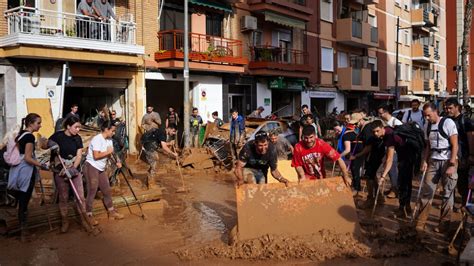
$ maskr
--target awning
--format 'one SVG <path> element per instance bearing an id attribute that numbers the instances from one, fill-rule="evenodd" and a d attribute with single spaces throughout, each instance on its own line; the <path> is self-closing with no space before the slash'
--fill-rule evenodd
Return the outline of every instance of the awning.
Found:
<path id="1" fill-rule="evenodd" d="M 228 13 L 232 13 L 232 8 L 229 4 L 221 2 L 209 0 L 190 0 L 190 3 L 196 5 L 212 8 L 223 11 Z"/>
<path id="2" fill-rule="evenodd" d="M 385 93 L 373 93 L 373 98 L 379 100 L 388 100 L 395 99 L 395 94 Z"/>
<path id="3" fill-rule="evenodd" d="M 71 81 L 66 85 L 67 87 L 90 88 L 101 88 L 122 89 L 126 89 L 128 86 L 128 80 L 126 79 L 122 79 L 100 78 L 95 78 L 75 77 L 73 76 Z"/>
<path id="4" fill-rule="evenodd" d="M 285 26 L 296 28 L 298 28 L 304 30 L 306 29 L 306 23 L 303 21 L 291 18 L 268 11 L 267 11 L 265 12 L 264 13 L 265 17 L 265 21 L 269 21 L 278 24 Z"/>

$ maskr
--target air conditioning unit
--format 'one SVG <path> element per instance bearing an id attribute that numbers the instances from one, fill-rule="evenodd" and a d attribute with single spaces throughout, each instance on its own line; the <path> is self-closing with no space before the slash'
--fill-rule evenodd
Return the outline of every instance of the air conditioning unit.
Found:
<path id="1" fill-rule="evenodd" d="M 243 16 L 241 20 L 241 31 L 256 30 L 257 28 L 257 18 L 252 16 Z"/>
<path id="2" fill-rule="evenodd" d="M 333 77 L 333 81 L 334 83 L 338 83 L 338 74 L 334 74 Z"/>

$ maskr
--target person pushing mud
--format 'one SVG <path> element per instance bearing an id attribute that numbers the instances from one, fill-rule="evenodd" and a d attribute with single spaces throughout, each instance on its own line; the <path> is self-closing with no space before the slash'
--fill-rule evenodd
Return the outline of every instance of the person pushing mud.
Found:
<path id="1" fill-rule="evenodd" d="M 270 168 L 272 176 L 277 180 L 282 183 L 288 184 L 288 180 L 283 177 L 277 169 L 278 155 L 275 147 L 269 140 L 268 134 L 264 131 L 256 132 L 255 140 L 249 141 L 242 149 L 239 154 L 234 173 L 235 173 L 238 187 L 244 183 L 255 184 L 263 184 L 267 183 L 267 177 L 268 169 Z"/>

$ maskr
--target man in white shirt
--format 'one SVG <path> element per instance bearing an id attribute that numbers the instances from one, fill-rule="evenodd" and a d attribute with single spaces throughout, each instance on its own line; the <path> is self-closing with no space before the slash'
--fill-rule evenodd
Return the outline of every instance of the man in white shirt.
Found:
<path id="1" fill-rule="evenodd" d="M 438 226 L 434 229 L 437 233 L 449 228 L 450 216 L 454 203 L 454 195 L 458 177 L 457 174 L 458 133 L 456 125 L 452 119 L 439 116 L 436 106 L 432 103 L 428 103 L 423 106 L 423 111 L 426 116 L 427 124 L 425 127 L 425 137 L 427 141 L 427 145 L 424 156 L 424 162 L 421 168 L 422 171 L 426 171 L 425 179 L 422 185 L 422 196 L 418 202 L 420 212 L 418 219 L 416 228 L 423 231 L 431 208 L 431 203 L 439 182 L 443 187 L 441 194 L 442 202 Z"/>
<path id="2" fill-rule="evenodd" d="M 388 198 L 396 198 L 398 195 L 398 171 L 397 167 L 398 163 L 398 158 L 396 152 L 393 156 L 393 161 L 392 166 L 389 172 L 389 175 L 391 183 L 391 190 L 386 193 Z M 394 128 L 403 124 L 400 120 L 392 116 L 387 105 L 381 105 L 377 110 L 379 116 L 389 127 Z"/>
<path id="3" fill-rule="evenodd" d="M 424 127 L 425 121 L 422 110 L 419 109 L 420 105 L 420 101 L 417 99 L 415 99 L 411 101 L 411 109 L 404 113 L 402 120 L 402 122 L 406 123 L 412 121 L 416 123 L 422 128 Z"/>

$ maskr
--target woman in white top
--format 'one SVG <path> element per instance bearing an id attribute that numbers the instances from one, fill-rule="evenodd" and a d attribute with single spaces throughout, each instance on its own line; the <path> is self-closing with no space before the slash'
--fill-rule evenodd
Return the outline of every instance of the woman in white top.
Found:
<path id="1" fill-rule="evenodd" d="M 90 143 L 84 169 L 84 173 L 87 179 L 87 186 L 88 192 L 86 202 L 86 211 L 92 225 L 96 225 L 99 223 L 92 217 L 93 203 L 98 189 L 99 187 L 104 197 L 104 203 L 109 213 L 109 217 L 116 219 L 123 219 L 123 215 L 117 212 L 113 206 L 111 189 L 108 178 L 105 172 L 108 158 L 114 153 L 112 138 L 115 133 L 116 129 L 115 125 L 110 121 L 106 121 L 101 126 L 101 133 L 95 136 Z M 121 162 L 117 162 L 117 167 L 122 168 Z"/>

